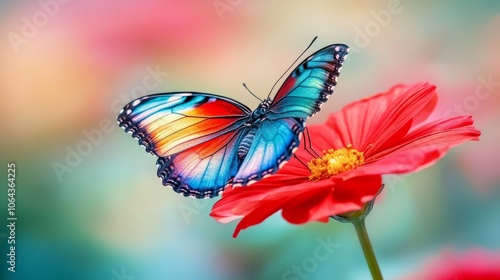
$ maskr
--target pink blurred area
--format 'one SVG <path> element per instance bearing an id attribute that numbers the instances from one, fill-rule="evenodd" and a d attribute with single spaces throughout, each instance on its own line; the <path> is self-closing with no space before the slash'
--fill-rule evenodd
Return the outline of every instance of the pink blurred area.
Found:
<path id="1" fill-rule="evenodd" d="M 479 248 L 472 248 L 465 252 L 458 252 L 450 249 L 444 250 L 434 257 L 428 260 L 421 269 L 416 269 L 412 275 L 401 278 L 401 280 L 443 280 L 447 279 L 454 280 L 495 280 L 500 279 L 500 252 L 489 251 Z"/>

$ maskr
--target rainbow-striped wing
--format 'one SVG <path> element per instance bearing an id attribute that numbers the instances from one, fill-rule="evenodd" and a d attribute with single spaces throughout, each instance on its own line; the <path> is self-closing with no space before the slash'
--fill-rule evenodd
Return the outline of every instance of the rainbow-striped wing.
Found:
<path id="1" fill-rule="evenodd" d="M 151 95 L 134 100 L 124 107 L 117 118 L 120 126 L 139 140 L 139 144 L 144 146 L 147 151 L 159 157 L 157 161 L 158 169 L 158 175 L 162 180 L 164 185 L 171 186 L 175 191 L 187 196 L 194 196 L 199 198 L 216 196 L 231 180 L 237 172 L 240 164 L 236 151 L 247 129 L 243 124 L 248 120 L 251 110 L 236 101 L 216 95 L 201 93 L 189 93 L 177 92 Z"/>
<path id="2" fill-rule="evenodd" d="M 345 57 L 348 53 L 348 46 L 341 44 L 334 44 L 321 49 L 304 60 L 287 78 L 272 102 L 269 110 L 266 115 L 267 120 L 262 123 L 254 138 L 253 143 L 241 165 L 240 169 L 232 182 L 245 185 L 251 180 L 260 180 L 265 175 L 275 173 L 293 154 L 300 142 L 300 136 L 304 128 L 306 119 L 319 111 L 321 106 L 333 92 L 334 87 L 337 83 L 337 78 Z"/>

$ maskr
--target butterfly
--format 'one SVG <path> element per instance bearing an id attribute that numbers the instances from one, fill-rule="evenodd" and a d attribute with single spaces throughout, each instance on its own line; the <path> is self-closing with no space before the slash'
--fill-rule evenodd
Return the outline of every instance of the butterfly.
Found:
<path id="1" fill-rule="evenodd" d="M 348 46 L 341 44 L 334 44 L 323 48 L 302 61 L 288 76 L 273 99 L 268 98 L 262 101 L 253 111 L 236 100 L 214 94 L 195 92 L 176 92 L 153 94 L 138 98 L 125 105 L 117 117 L 119 126 L 133 135 L 147 152 L 157 156 L 157 174 L 162 180 L 163 185 L 172 187 L 175 192 L 198 198 L 211 198 L 216 196 L 228 186 L 245 186 L 274 173 L 290 159 L 299 145 L 305 125 L 305 120 L 319 111 L 321 106 L 333 92 L 341 67 L 348 52 Z"/>

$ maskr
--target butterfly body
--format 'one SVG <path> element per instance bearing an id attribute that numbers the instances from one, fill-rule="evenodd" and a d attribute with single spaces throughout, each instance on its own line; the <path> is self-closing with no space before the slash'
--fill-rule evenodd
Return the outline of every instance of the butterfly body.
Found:
<path id="1" fill-rule="evenodd" d="M 268 98 L 262 101 L 253 112 L 246 106 L 229 98 L 212 94 L 193 92 L 175 92 L 150 95 L 136 99 L 125 106 L 117 117 L 119 125 L 132 134 L 147 151 L 157 156 L 158 175 L 162 180 L 163 184 L 172 187 L 175 191 L 184 195 L 200 198 L 215 196 L 227 186 L 246 185 L 259 180 L 275 172 L 290 159 L 298 145 L 305 126 L 305 120 L 317 112 L 333 91 L 339 71 L 347 51 L 347 46 L 340 44 L 328 46 L 309 57 L 296 68 L 285 81 L 273 99 Z"/>
<path id="2" fill-rule="evenodd" d="M 250 147 L 253 142 L 255 135 L 261 124 L 266 118 L 266 114 L 271 104 L 271 99 L 266 99 L 260 103 L 258 107 L 252 112 L 244 126 L 248 127 L 248 132 L 246 132 L 238 148 L 238 157 L 243 158 L 247 154 Z"/>

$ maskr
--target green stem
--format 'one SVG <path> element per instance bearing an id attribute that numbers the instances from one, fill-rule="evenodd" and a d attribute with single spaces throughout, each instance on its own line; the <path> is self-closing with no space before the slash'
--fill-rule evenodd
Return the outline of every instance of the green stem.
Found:
<path id="1" fill-rule="evenodd" d="M 377 261 L 371 244 L 368 235 L 365 224 L 364 217 L 359 219 L 352 219 L 351 222 L 354 226 L 361 246 L 365 256 L 365 258 L 372 276 L 373 280 L 384 280 L 382 275 Z"/>

